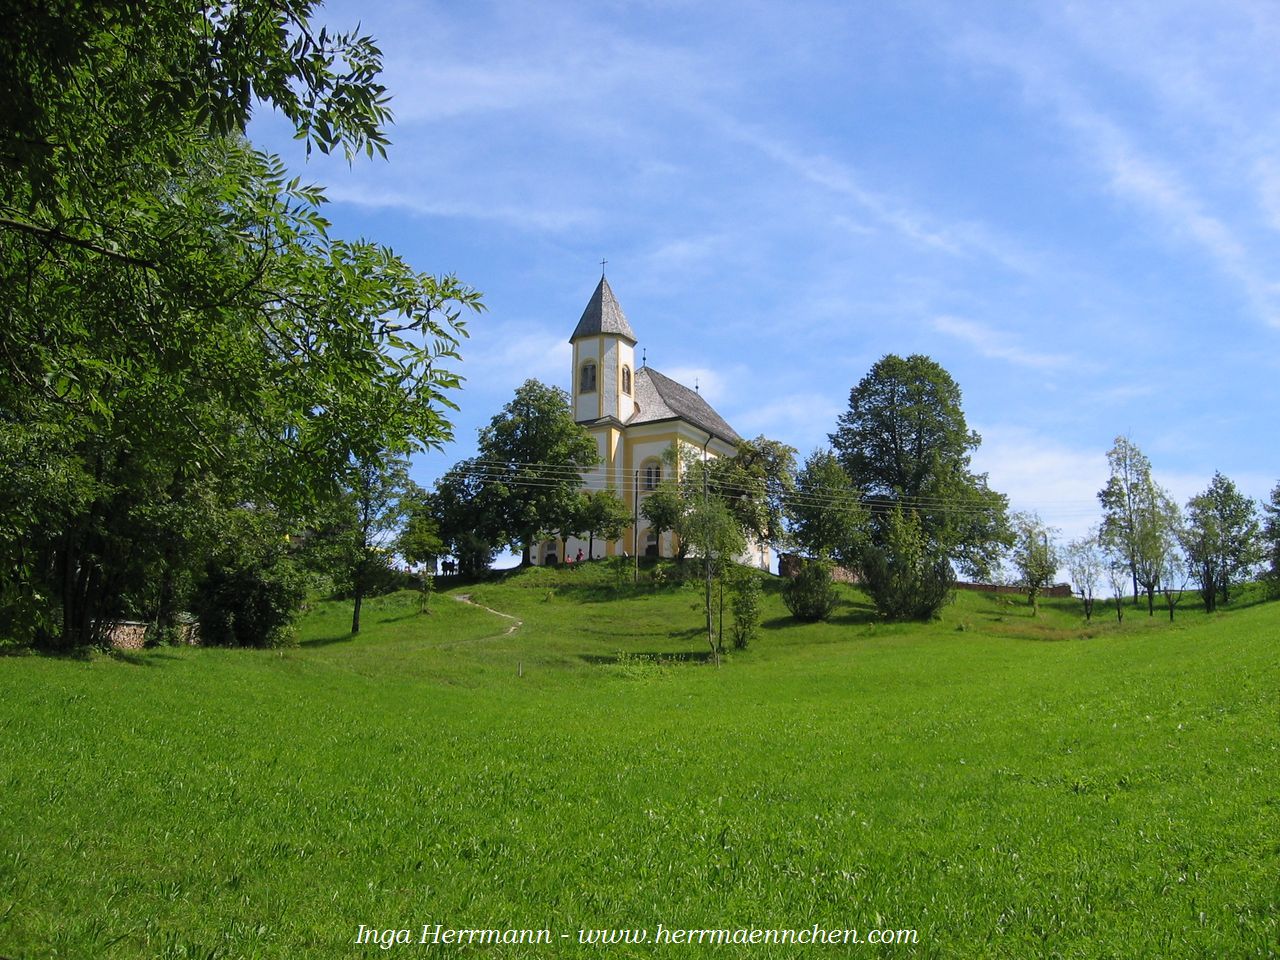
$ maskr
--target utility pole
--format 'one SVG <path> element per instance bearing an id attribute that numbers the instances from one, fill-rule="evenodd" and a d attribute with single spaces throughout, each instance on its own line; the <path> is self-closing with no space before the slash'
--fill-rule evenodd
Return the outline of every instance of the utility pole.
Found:
<path id="1" fill-rule="evenodd" d="M 639 478 L 640 472 L 637 468 L 634 475 L 633 490 L 634 503 L 633 508 L 633 540 L 634 584 L 638 586 L 639 567 L 638 544 L 638 525 L 640 517 L 639 512 Z"/>
<path id="2" fill-rule="evenodd" d="M 713 634 L 713 621 L 711 604 L 712 584 L 712 574 L 710 537 L 705 535 L 703 544 L 705 573 L 705 598 L 707 633 L 708 639 L 716 666 L 720 664 L 719 653 Z M 707 452 L 712 436 L 708 432 L 708 439 L 704 445 L 702 461 L 703 485 L 703 507 L 704 525 L 707 521 L 708 499 L 708 479 Z"/>

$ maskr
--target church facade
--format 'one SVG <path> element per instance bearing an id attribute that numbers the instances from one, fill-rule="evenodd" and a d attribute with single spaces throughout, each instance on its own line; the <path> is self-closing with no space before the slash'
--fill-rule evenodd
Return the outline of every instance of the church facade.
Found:
<path id="1" fill-rule="evenodd" d="M 646 496 L 658 487 L 671 467 L 663 459 L 670 446 L 687 447 L 708 458 L 735 456 L 740 436 L 696 391 L 635 360 L 638 339 L 606 279 L 602 277 L 572 334 L 572 406 L 575 418 L 596 440 L 600 464 L 582 475 L 586 490 L 610 489 L 638 519 L 638 525 L 627 529 L 619 540 L 606 542 L 567 537 L 544 541 L 536 551 L 535 563 L 552 563 L 592 551 L 593 558 L 628 555 L 674 557 L 679 545 L 673 532 L 656 533 L 639 512 Z M 751 546 L 742 560 L 767 569 L 770 563 L 768 547 Z"/>

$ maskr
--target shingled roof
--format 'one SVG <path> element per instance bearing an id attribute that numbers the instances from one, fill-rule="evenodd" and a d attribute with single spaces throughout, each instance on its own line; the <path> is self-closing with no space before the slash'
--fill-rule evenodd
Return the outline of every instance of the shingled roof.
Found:
<path id="1" fill-rule="evenodd" d="M 611 334 L 625 337 L 634 345 L 637 339 L 606 279 L 602 277 L 569 341 L 572 342 L 584 336 Z"/>
<path id="2" fill-rule="evenodd" d="M 627 426 L 644 423 L 673 419 L 682 419 L 707 432 L 731 444 L 736 444 L 741 438 L 725 420 L 696 392 L 647 366 L 636 372 L 634 397 L 638 410 L 627 422 Z"/>

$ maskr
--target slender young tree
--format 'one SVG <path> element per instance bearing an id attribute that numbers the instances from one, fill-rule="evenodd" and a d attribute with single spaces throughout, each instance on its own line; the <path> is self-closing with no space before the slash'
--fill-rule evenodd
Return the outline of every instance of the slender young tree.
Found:
<path id="1" fill-rule="evenodd" d="M 1081 598 L 1084 605 L 1087 621 L 1091 620 L 1098 588 L 1104 575 L 1104 561 L 1099 551 L 1097 533 L 1094 529 L 1086 536 L 1072 541 L 1068 544 L 1065 555 L 1065 562 L 1076 592 Z"/>
<path id="2" fill-rule="evenodd" d="M 1026 589 L 1033 617 L 1038 617 L 1038 600 L 1043 589 L 1051 583 L 1061 561 L 1055 540 L 1056 531 L 1049 527 L 1034 513 L 1017 513 L 1011 518 L 1016 539 L 1012 554 L 1013 561 L 1018 571 L 1020 584 Z"/>
<path id="3" fill-rule="evenodd" d="M 1097 495 L 1103 510 L 1103 518 L 1100 535 L 1101 541 L 1110 553 L 1122 558 L 1130 573 L 1135 606 L 1138 596 L 1139 511 L 1143 504 L 1151 500 L 1153 483 L 1150 462 L 1129 437 L 1117 436 L 1107 456 L 1110 472 L 1107 484 Z"/>

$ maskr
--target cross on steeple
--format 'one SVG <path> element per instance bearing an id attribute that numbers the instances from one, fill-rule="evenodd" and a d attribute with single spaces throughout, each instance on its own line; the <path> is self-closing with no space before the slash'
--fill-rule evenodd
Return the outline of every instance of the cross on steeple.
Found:
<path id="1" fill-rule="evenodd" d="M 605 274 L 605 266 L 608 261 L 602 258 L 600 262 L 602 269 L 602 278 Z"/>

